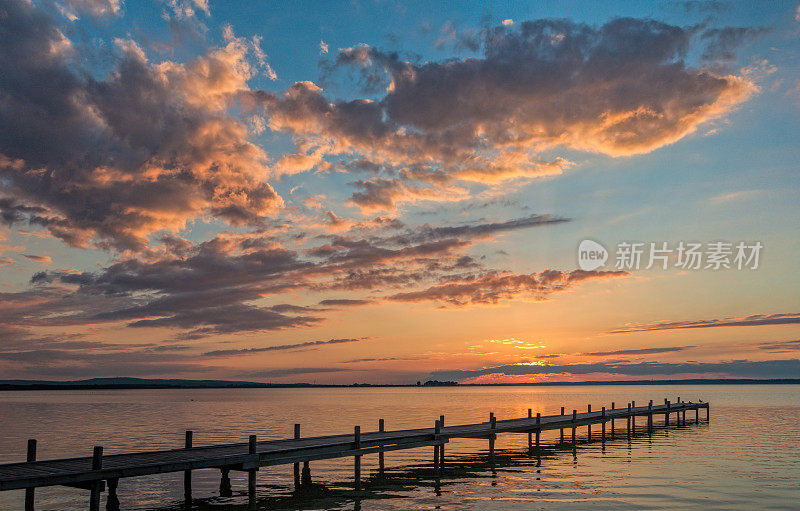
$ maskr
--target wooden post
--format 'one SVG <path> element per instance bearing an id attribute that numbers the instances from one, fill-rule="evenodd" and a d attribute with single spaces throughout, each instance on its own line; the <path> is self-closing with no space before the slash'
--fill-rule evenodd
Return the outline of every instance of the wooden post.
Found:
<path id="1" fill-rule="evenodd" d="M 439 475 L 440 451 L 440 445 L 434 445 L 434 472 L 437 476 Z M 439 420 L 435 420 L 434 431 L 435 437 L 438 441 L 439 436 L 441 432 L 441 426 Z"/>
<path id="2" fill-rule="evenodd" d="M 532 447 L 532 432 L 529 431 L 527 437 L 528 435 L 528 448 L 529 452 L 531 451 Z M 532 417 L 532 409 L 528 408 L 528 418 L 531 419 Z"/>
<path id="3" fill-rule="evenodd" d="M 541 416 L 540 412 L 537 412 L 536 417 L 536 424 L 537 428 L 535 434 L 535 444 L 537 452 L 539 452 L 540 448 L 541 423 Z"/>
<path id="4" fill-rule="evenodd" d="M 572 432 L 572 442 L 573 448 L 575 447 L 576 443 L 576 428 L 575 424 L 577 417 L 577 410 L 573 410 L 572 415 L 572 422 L 573 424 L 571 432 Z"/>
<path id="5" fill-rule="evenodd" d="M 440 458 L 439 462 L 440 466 L 440 470 L 444 468 L 444 452 L 445 448 L 444 444 L 442 444 L 438 447 L 440 447 Z M 440 415 L 439 421 L 440 423 L 440 428 L 444 429 L 444 415 Z"/>
<path id="6" fill-rule="evenodd" d="M 354 458 L 354 474 L 355 482 L 354 487 L 356 491 L 361 491 L 361 456 L 357 454 Z M 361 449 L 361 435 L 360 426 L 354 426 L 354 449 Z"/>
<path id="7" fill-rule="evenodd" d="M 602 406 L 601 413 L 601 440 L 604 444 L 605 441 L 606 435 L 606 408 Z"/>
<path id="8" fill-rule="evenodd" d="M 232 488 L 228 468 L 221 468 L 221 477 L 220 481 L 219 492 L 221 497 L 232 497 Z"/>
<path id="9" fill-rule="evenodd" d="M 667 427 L 669 426 L 669 420 L 670 410 L 671 404 L 669 400 L 665 399 L 666 410 L 664 420 L 664 426 Z"/>
<path id="10" fill-rule="evenodd" d="M 26 462 L 35 462 L 37 454 L 37 439 L 29 439 L 27 442 L 27 449 Z M 35 503 L 35 488 L 27 488 L 25 491 L 25 511 L 34 511 Z"/>
<path id="11" fill-rule="evenodd" d="M 111 478 L 107 480 L 108 486 L 108 494 L 106 500 L 106 511 L 120 511 L 120 502 L 117 493 L 119 478 Z"/>
<path id="12" fill-rule="evenodd" d="M 495 444 L 496 432 L 495 434 L 496 426 L 496 419 L 493 412 L 490 412 L 490 419 L 489 421 L 490 425 L 489 448 L 489 454 L 490 464 L 494 467 L 495 457 Z"/>
<path id="13" fill-rule="evenodd" d="M 627 428 L 626 427 L 627 433 L 627 438 L 630 439 L 631 435 L 631 412 L 632 406 L 631 408 L 631 403 L 628 403 L 627 408 L 628 406 L 628 414 L 626 418 Z"/>
<path id="14" fill-rule="evenodd" d="M 252 468 L 248 470 L 248 501 L 250 509 L 254 509 L 256 505 L 256 475 L 258 468 Z M 257 454 L 257 435 L 249 435 L 248 453 L 252 455 Z"/>
<path id="15" fill-rule="evenodd" d="M 696 424 L 699 424 L 699 406 L 696 405 L 695 411 L 696 413 Z"/>
<path id="16" fill-rule="evenodd" d="M 564 430 L 562 427 L 560 430 L 560 445 L 563 445 L 564 443 Z M 565 408 L 566 407 L 562 406 L 560 411 L 560 415 L 563 416 L 564 416 Z"/>
<path id="17" fill-rule="evenodd" d="M 615 437 L 615 421 L 613 413 L 615 408 L 615 402 L 612 402 L 611 407 L 612 414 L 611 423 L 611 438 L 614 439 Z"/>
<path id="18" fill-rule="evenodd" d="M 653 425 L 652 403 L 652 400 L 650 400 L 648 406 L 648 418 L 647 420 L 648 434 L 652 435 Z"/>
<path id="19" fill-rule="evenodd" d="M 96 481 L 91 483 L 90 496 L 90 505 L 89 507 L 90 511 L 100 511 L 100 496 L 101 488 L 100 481 Z M 93 450 L 92 465 L 92 471 L 98 471 L 102 469 L 103 446 L 95 446 Z"/>
<path id="20" fill-rule="evenodd" d="M 293 464 L 294 487 L 296 491 L 299 491 L 301 485 L 300 462 Z M 301 438 L 300 433 L 300 424 L 295 423 L 294 426 L 294 439 L 298 440 Z"/>
<path id="21" fill-rule="evenodd" d="M 385 455 L 383 451 L 381 451 L 378 456 L 379 466 L 379 475 L 382 476 L 384 475 L 385 465 Z M 378 425 L 378 432 L 385 432 L 385 422 L 383 418 L 380 418 Z"/>
<path id="22" fill-rule="evenodd" d="M 591 430 L 591 423 L 587 425 L 587 441 L 590 442 L 591 442 L 592 437 Z M 587 409 L 588 413 L 591 413 L 591 404 L 588 404 Z"/>
<path id="23" fill-rule="evenodd" d="M 184 470 L 184 499 L 187 504 L 190 504 L 192 500 L 192 474 L 191 470 Z M 185 449 L 191 449 L 193 444 L 193 431 L 187 430 L 185 433 Z"/>

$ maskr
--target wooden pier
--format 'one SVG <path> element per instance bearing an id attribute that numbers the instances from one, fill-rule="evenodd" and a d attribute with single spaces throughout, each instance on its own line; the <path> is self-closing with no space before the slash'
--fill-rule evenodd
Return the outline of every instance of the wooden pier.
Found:
<path id="1" fill-rule="evenodd" d="M 700 423 L 700 409 L 706 409 L 705 420 L 709 419 L 709 403 L 679 401 L 675 403 L 665 400 L 664 404 L 637 406 L 634 401 L 623 408 L 612 407 L 593 411 L 590 404 L 585 413 L 574 410 L 565 415 L 563 406 L 559 415 L 534 415 L 530 409 L 524 418 L 498 420 L 492 412 L 487 422 L 463 425 L 444 426 L 444 416 L 440 416 L 430 428 L 385 431 L 383 418 L 378 422 L 378 431 L 362 433 L 360 427 L 356 425 L 352 434 L 310 437 L 301 437 L 299 425 L 295 425 L 294 439 L 258 441 L 254 434 L 244 443 L 196 447 L 192 446 L 192 432 L 187 431 L 185 445 L 179 449 L 108 455 L 103 455 L 103 447 L 96 446 L 91 457 L 36 461 L 36 440 L 29 440 L 26 462 L 0 465 L 0 491 L 26 489 L 25 510 L 33 511 L 36 487 L 63 485 L 89 491 L 89 511 L 100 511 L 100 494 L 107 489 L 106 510 L 119 510 L 118 483 L 123 478 L 184 471 L 184 491 L 187 502 L 191 501 L 191 471 L 199 469 L 220 469 L 220 496 L 231 496 L 232 490 L 229 475 L 231 470 L 248 472 L 248 494 L 251 507 L 256 504 L 256 475 L 260 467 L 294 463 L 294 481 L 297 491 L 310 482 L 309 462 L 316 460 L 352 457 L 354 461 L 354 490 L 361 490 L 361 456 L 378 453 L 380 475 L 384 470 L 384 452 L 434 446 L 434 468 L 438 474 L 444 466 L 444 446 L 452 438 L 487 438 L 489 443 L 489 460 L 493 462 L 495 438 L 499 433 L 528 433 L 529 449 L 539 449 L 542 430 L 560 430 L 560 444 L 564 447 L 564 429 L 570 429 L 572 448 L 576 446 L 576 428 L 587 427 L 587 440 L 608 441 L 606 425 L 610 424 L 610 439 L 614 439 L 617 432 L 615 421 L 624 420 L 627 439 L 637 432 L 636 417 L 646 417 L 646 423 L 637 431 L 651 433 L 655 427 L 666 427 L 671 424 L 686 425 L 686 412 L 694 410 L 694 423 Z M 592 425 L 600 425 L 600 437 L 592 435 Z M 656 425 L 656 416 L 664 418 Z"/>

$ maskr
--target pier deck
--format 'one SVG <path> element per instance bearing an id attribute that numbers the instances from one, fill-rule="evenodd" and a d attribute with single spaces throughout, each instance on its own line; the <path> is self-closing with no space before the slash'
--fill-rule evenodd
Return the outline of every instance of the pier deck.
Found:
<path id="1" fill-rule="evenodd" d="M 686 424 L 686 411 L 695 410 L 695 423 L 700 421 L 699 410 L 706 409 L 706 421 L 708 416 L 709 403 L 680 402 L 672 404 L 665 399 L 665 404 L 641 406 L 635 406 L 635 402 L 623 408 L 612 407 L 595 411 L 565 413 L 543 416 L 538 414 L 523 418 L 498 420 L 491 414 L 488 422 L 449 426 L 443 426 L 444 416 L 435 421 L 435 427 L 389 431 L 383 431 L 382 419 L 378 431 L 361 433 L 359 426 L 350 434 L 300 438 L 299 425 L 295 425 L 295 438 L 257 442 L 253 435 L 248 443 L 191 447 L 191 432 L 187 432 L 186 448 L 102 456 L 102 447 L 95 447 L 94 456 L 35 461 L 36 441 L 29 441 L 27 462 L 0 465 L 0 491 L 26 489 L 26 509 L 33 510 L 33 489 L 37 487 L 62 485 L 91 490 L 90 510 L 99 510 L 99 494 L 108 484 L 109 494 L 107 509 L 119 509 L 116 491 L 118 479 L 171 472 L 184 472 L 187 499 L 191 498 L 191 470 L 214 468 L 221 470 L 223 481 L 220 487 L 223 493 L 229 470 L 246 471 L 250 474 L 251 503 L 255 501 L 255 474 L 259 467 L 295 463 L 295 484 L 299 485 L 299 464 L 322 459 L 353 457 L 355 461 L 356 490 L 360 488 L 360 457 L 379 452 L 381 472 L 383 468 L 383 452 L 394 450 L 433 446 L 435 450 L 434 463 L 441 467 L 444 455 L 444 444 L 454 438 L 489 438 L 490 456 L 493 456 L 495 436 L 502 433 L 528 433 L 529 447 L 533 447 L 531 435 L 536 434 L 536 448 L 542 431 L 561 429 L 561 443 L 565 443 L 564 430 L 571 430 L 571 443 L 575 445 L 575 428 L 588 427 L 591 442 L 591 425 L 600 424 L 603 431 L 594 438 L 603 441 L 607 439 L 605 423 L 625 419 L 627 435 L 636 434 L 636 417 L 647 416 L 645 430 L 670 424 L 670 414 L 677 414 L 679 424 Z M 616 433 L 612 425 L 611 436 Z M 654 417 L 665 417 L 657 421 Z"/>

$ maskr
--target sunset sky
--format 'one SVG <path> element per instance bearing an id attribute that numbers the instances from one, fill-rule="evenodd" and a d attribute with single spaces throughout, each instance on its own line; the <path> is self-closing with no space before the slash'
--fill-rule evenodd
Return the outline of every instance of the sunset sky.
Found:
<path id="1" fill-rule="evenodd" d="M 317 3 L 195 0 L 0 0 L 0 379 L 59 380 L 118 376 L 324 383 L 406 383 L 436 378 L 473 383 L 710 377 L 800 377 L 800 9 L 797 2 L 399 2 L 372 0 Z M 677 246 L 681 243 L 761 243 L 758 268 L 681 269 L 676 251 L 652 268 L 616 268 L 616 247 L 622 242 Z M 611 253 L 604 267 L 580 270 L 578 244 L 586 238 L 600 243 Z"/>

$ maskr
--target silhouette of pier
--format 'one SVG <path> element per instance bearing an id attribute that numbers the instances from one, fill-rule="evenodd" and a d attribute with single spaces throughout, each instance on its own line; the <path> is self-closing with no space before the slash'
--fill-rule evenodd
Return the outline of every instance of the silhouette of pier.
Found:
<path id="1" fill-rule="evenodd" d="M 639 432 L 651 433 L 656 427 L 667 427 L 672 424 L 686 426 L 686 411 L 694 411 L 694 422 L 699 425 L 701 408 L 706 410 L 705 421 L 709 419 L 709 402 L 682 402 L 679 397 L 675 404 L 665 399 L 665 404 L 637 406 L 634 401 L 619 409 L 612 403 L 611 407 L 593 411 L 590 404 L 585 413 L 574 410 L 566 414 L 563 406 L 557 415 L 542 415 L 528 410 L 528 417 L 499 420 L 491 413 L 487 422 L 450 426 L 444 426 L 444 415 L 435 420 L 433 427 L 390 431 L 385 431 L 384 420 L 380 418 L 377 431 L 362 433 L 358 425 L 351 434 L 309 437 L 301 437 L 299 424 L 295 425 L 293 439 L 258 441 L 256 435 L 250 435 L 249 442 L 195 447 L 192 432 L 187 430 L 184 448 L 178 449 L 104 455 L 102 446 L 94 446 L 93 456 L 36 461 L 36 440 L 28 440 L 27 461 L 0 465 L 0 491 L 25 489 L 25 511 L 34 511 L 36 487 L 63 485 L 89 491 L 89 511 L 99 511 L 101 493 L 107 490 L 106 507 L 108 511 L 118 511 L 120 503 L 117 491 L 120 479 L 173 472 L 184 472 L 184 490 L 186 502 L 192 503 L 192 470 L 217 468 L 220 472 L 220 496 L 232 495 L 230 471 L 248 472 L 248 494 L 250 506 L 256 506 L 256 476 L 260 467 L 288 464 L 294 464 L 294 484 L 298 492 L 311 485 L 310 461 L 352 457 L 354 461 L 354 490 L 361 491 L 361 456 L 378 454 L 378 470 L 381 475 L 385 468 L 383 452 L 434 446 L 434 468 L 438 473 L 445 467 L 445 444 L 456 438 L 487 438 L 489 445 L 489 461 L 493 462 L 495 438 L 501 433 L 528 433 L 528 449 L 539 449 L 542 431 L 560 430 L 559 444 L 576 447 L 576 428 L 586 427 L 588 442 L 613 440 L 621 433 L 616 421 L 625 421 L 624 434 L 629 438 Z M 645 425 L 637 425 L 636 417 L 646 417 Z M 565 442 L 565 430 L 570 432 L 569 442 Z M 598 425 L 599 429 L 593 437 L 592 427 Z"/>

